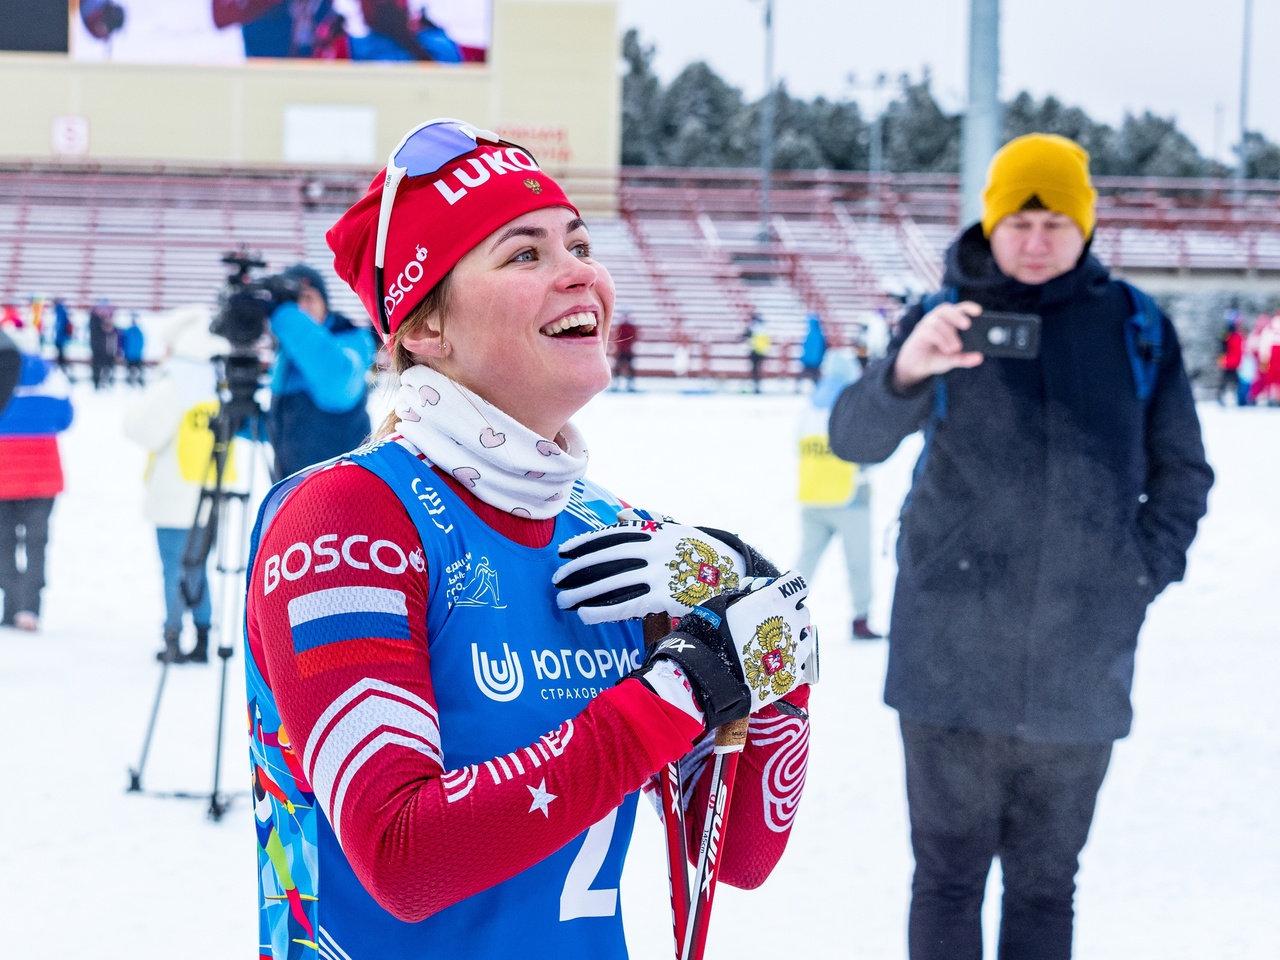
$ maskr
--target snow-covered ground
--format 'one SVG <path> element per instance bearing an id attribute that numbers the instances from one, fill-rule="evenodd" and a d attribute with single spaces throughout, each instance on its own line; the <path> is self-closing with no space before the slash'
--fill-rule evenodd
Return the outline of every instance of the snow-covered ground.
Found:
<path id="1" fill-rule="evenodd" d="M 220 824 L 205 819 L 206 802 L 126 794 L 127 768 L 136 765 L 160 670 L 154 659 L 162 616 L 158 557 L 141 511 L 143 454 L 122 438 L 118 423 L 130 396 L 123 388 L 99 395 L 77 386 L 77 421 L 62 443 L 68 488 L 55 509 L 41 634 L 0 633 L 0 957 L 249 958 L 256 942 L 254 844 L 250 807 L 241 794 Z M 1280 579 L 1276 493 L 1280 479 L 1280 410 L 1226 410 L 1201 408 L 1210 458 L 1219 477 L 1184 583 L 1169 590 L 1152 608 L 1139 649 L 1134 733 L 1116 748 L 1079 878 L 1077 955 L 1094 960 L 1280 958 L 1280 637 L 1273 590 Z M 810 778 L 788 851 L 775 875 L 759 891 L 720 890 L 707 955 L 903 958 L 910 861 L 896 716 L 880 703 L 885 644 L 854 644 L 847 639 L 850 606 L 834 550 L 816 576 L 810 604 L 823 631 L 823 680 L 815 696 Z M 737 530 L 785 564 L 798 546 L 793 426 L 802 398 L 784 395 L 604 394 L 577 418 L 591 443 L 594 477 L 638 504 L 659 507 L 680 518 Z M 208 790 L 211 782 L 219 671 L 215 665 L 171 670 L 144 779 L 150 790 Z M 636 959 L 671 956 L 667 888 L 658 820 L 641 812 L 621 894 L 631 952 Z M 888 534 L 917 448 L 910 443 L 874 475 L 878 554 L 875 623 L 885 626 L 892 575 Z M 237 642 L 228 680 L 222 782 L 229 791 L 246 787 L 241 653 Z M 988 910 L 987 939 L 994 941 L 995 910 Z"/>

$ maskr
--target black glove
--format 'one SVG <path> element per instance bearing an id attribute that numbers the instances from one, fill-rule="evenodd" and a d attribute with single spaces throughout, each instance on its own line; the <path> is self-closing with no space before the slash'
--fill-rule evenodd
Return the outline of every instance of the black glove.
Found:
<path id="1" fill-rule="evenodd" d="M 755 581 L 755 590 L 726 592 L 693 609 L 681 619 L 676 630 L 648 650 L 644 664 L 630 675 L 646 682 L 646 673 L 659 660 L 670 659 L 679 665 L 689 679 L 710 728 L 744 717 L 781 698 L 801 683 L 817 681 L 817 640 L 805 602 L 809 588 L 800 573 L 790 572 L 770 581 Z"/>

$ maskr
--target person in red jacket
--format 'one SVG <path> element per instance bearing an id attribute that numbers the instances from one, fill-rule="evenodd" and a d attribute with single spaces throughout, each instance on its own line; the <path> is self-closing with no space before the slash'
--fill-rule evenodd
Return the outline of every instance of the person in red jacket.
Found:
<path id="1" fill-rule="evenodd" d="M 0 615 L 0 624 L 32 632 L 39 627 L 40 593 L 44 585 L 44 560 L 49 521 L 55 497 L 63 488 L 63 477 L 56 435 L 70 426 L 72 415 L 67 379 L 52 364 L 36 355 L 22 354 L 18 385 L 0 417 L 0 590 L 3 594 L 3 611 Z"/>
<path id="2" fill-rule="evenodd" d="M 1237 400 L 1238 405 L 1243 405 L 1245 390 L 1241 387 L 1240 370 L 1244 354 L 1244 337 L 1240 330 L 1239 312 L 1233 310 L 1227 322 L 1222 338 L 1221 352 L 1218 359 L 1218 365 L 1221 373 L 1217 391 L 1217 400 L 1220 405 L 1225 405 L 1222 394 L 1229 389 Z"/>

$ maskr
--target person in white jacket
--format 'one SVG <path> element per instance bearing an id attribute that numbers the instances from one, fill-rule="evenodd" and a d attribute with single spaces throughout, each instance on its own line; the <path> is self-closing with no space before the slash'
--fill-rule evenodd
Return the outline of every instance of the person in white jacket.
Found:
<path id="1" fill-rule="evenodd" d="M 208 425 L 219 409 L 216 374 L 211 358 L 231 350 L 228 341 L 209 332 L 210 310 L 199 305 L 173 309 L 161 327 L 161 339 L 168 351 L 158 379 L 148 386 L 139 401 L 124 416 L 124 434 L 150 451 L 146 474 L 145 516 L 155 525 L 162 564 L 166 613 L 163 631 L 164 644 L 156 659 L 169 663 L 207 662 L 211 607 L 207 579 L 203 570 L 196 585 L 201 597 L 190 612 L 197 638 L 191 652 L 183 653 L 179 645 L 186 603 L 182 590 L 182 557 L 188 533 L 194 522 L 203 483 L 213 479 L 211 458 L 214 436 Z M 223 486 L 234 482 L 234 456 L 229 458 Z"/>

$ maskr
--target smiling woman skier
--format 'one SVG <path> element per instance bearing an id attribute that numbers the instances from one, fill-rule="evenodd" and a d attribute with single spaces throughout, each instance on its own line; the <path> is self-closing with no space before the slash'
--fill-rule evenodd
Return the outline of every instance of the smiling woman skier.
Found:
<path id="1" fill-rule="evenodd" d="M 803 783 L 808 736 L 803 668 L 814 647 L 802 581 L 776 570 L 735 536 L 664 522 L 618 519 L 619 502 L 585 479 L 587 447 L 569 418 L 610 382 L 606 350 L 615 292 L 607 270 L 591 257 L 587 227 L 557 184 L 522 149 L 455 121 L 432 121 L 408 133 L 366 195 L 328 233 L 336 265 L 387 337 L 399 383 L 394 413 L 375 444 L 281 482 L 265 502 L 255 533 L 247 618 L 249 705 L 259 848 L 262 956 L 343 958 L 497 956 L 556 957 L 626 957 L 617 888 L 640 790 L 663 765 L 686 755 L 691 833 L 706 798 L 707 728 L 752 714 L 720 867 L 722 880 L 745 888 L 761 884 L 782 854 Z M 712 605 L 682 622 L 673 651 L 645 654 L 637 616 L 651 608 L 683 613 L 704 599 Z M 755 641 L 769 620 L 787 641 L 769 651 Z M 599 582 L 595 555 L 616 560 L 622 575 Z"/>

